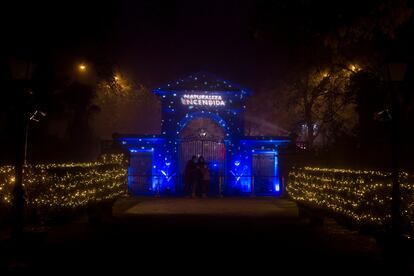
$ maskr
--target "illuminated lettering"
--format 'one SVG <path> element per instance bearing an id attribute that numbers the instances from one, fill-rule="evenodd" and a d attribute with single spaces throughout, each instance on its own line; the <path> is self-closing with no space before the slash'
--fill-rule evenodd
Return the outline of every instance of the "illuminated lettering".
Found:
<path id="1" fill-rule="evenodd" d="M 187 105 L 208 106 L 225 106 L 225 102 L 222 98 L 221 95 L 210 95 L 188 94 L 184 94 L 181 98 L 181 102 L 183 105 Z"/>

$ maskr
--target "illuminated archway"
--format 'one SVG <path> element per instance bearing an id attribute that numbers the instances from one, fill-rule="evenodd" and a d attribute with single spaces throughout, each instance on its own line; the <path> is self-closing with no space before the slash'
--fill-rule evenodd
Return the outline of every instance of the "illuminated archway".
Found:
<path id="1" fill-rule="evenodd" d="M 198 112 L 188 113 L 179 121 L 177 128 L 177 135 L 181 136 L 181 132 L 185 129 L 188 124 L 194 120 L 201 118 L 207 118 L 211 120 L 221 127 L 224 132 L 225 137 L 224 140 L 231 135 L 231 131 L 225 120 L 220 116 L 217 114 L 213 112 L 207 111 L 196 111 Z"/>
<path id="2" fill-rule="evenodd" d="M 223 127 L 219 126 L 217 122 L 206 116 L 197 117 L 189 121 L 181 131 L 178 139 L 179 141 L 178 151 L 179 155 L 178 159 L 180 175 L 183 175 L 187 163 L 191 160 L 192 156 L 203 157 L 209 169 L 210 173 L 209 193 L 212 195 L 217 195 L 221 186 L 221 182 L 223 181 L 225 172 L 226 156 L 225 132 Z M 184 187 L 184 182 L 180 184 Z"/>
<path id="3" fill-rule="evenodd" d="M 214 122 L 220 130 L 219 139 L 215 141 L 220 143 L 225 158 L 221 160 L 221 164 L 216 164 L 216 168 L 223 168 L 223 193 L 233 195 L 255 193 L 254 184 L 259 185 L 258 176 L 252 176 L 257 172 L 261 173 L 266 168 L 265 174 L 272 174 L 272 181 L 262 181 L 267 188 L 263 189 L 257 189 L 257 192 L 276 196 L 280 191 L 277 154 L 279 146 L 287 144 L 289 140 L 285 137 L 271 136 L 244 136 L 246 100 L 251 93 L 248 89 L 208 73 L 202 72 L 173 81 L 152 91 L 160 97 L 162 114 L 160 135 L 141 136 L 137 135 L 122 135 L 118 140 L 122 147 L 128 149 L 131 154 L 137 154 L 138 152 L 151 151 L 153 156 L 152 165 L 152 184 L 151 189 L 139 191 L 145 194 L 159 193 L 181 194 L 182 160 L 181 146 L 184 140 L 193 142 L 195 146 L 204 145 L 210 130 L 201 127 L 192 129 L 190 135 L 186 135 L 186 128 L 194 122 Z M 211 144 L 214 148 L 214 139 L 210 139 Z M 136 172 L 141 168 L 136 164 Z M 186 155 L 196 153 L 194 150 Z M 191 158 L 187 155 L 185 159 Z M 212 161 L 215 158 L 213 153 Z"/>

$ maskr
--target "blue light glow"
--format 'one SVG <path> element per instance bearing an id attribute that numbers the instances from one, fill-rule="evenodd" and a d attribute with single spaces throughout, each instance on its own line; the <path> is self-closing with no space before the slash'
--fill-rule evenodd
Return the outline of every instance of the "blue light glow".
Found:
<path id="1" fill-rule="evenodd" d="M 275 154 L 274 159 L 275 157 L 274 164 L 274 189 L 275 193 L 280 193 L 280 185 L 279 174 L 278 159 L 277 152 L 275 152 Z"/>
<path id="2" fill-rule="evenodd" d="M 276 183 L 275 186 L 275 192 L 280 192 L 280 187 L 279 183 Z"/>
<path id="3" fill-rule="evenodd" d="M 125 136 L 118 139 L 119 144 L 137 158 L 140 152 L 145 153 L 151 153 L 152 158 L 149 166 L 150 172 L 148 180 L 139 193 L 145 194 L 164 193 L 173 193 L 182 190 L 181 174 L 182 164 L 180 158 L 180 134 L 192 120 L 200 118 L 207 118 L 215 122 L 224 131 L 225 159 L 224 164 L 211 159 L 210 168 L 215 173 L 219 172 L 224 174 L 223 190 L 229 194 L 242 193 L 252 193 L 252 155 L 257 154 L 274 154 L 274 180 L 271 184 L 272 194 L 277 195 L 282 189 L 279 182 L 278 147 L 286 144 L 290 141 L 285 137 L 244 137 L 244 117 L 246 96 L 250 95 L 250 91 L 238 85 L 203 72 L 203 73 L 194 74 L 190 77 L 171 82 L 165 86 L 153 90 L 154 93 L 160 96 L 162 108 L 161 129 L 161 135 L 141 136 Z M 225 107 L 196 105 L 186 106 L 172 97 L 179 97 L 186 93 L 219 95 L 227 102 Z M 129 174 L 128 181 L 129 189 L 135 193 L 137 188 L 131 188 L 132 178 Z M 128 170 L 130 175 L 134 171 L 132 163 Z"/>

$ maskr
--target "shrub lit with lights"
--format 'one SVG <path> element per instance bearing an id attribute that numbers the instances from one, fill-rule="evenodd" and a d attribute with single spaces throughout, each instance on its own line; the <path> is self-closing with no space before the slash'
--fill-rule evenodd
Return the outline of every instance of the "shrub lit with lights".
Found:
<path id="1" fill-rule="evenodd" d="M 289 180 L 286 189 L 290 197 L 297 202 L 307 206 L 332 212 L 333 214 L 340 215 L 348 219 L 358 226 L 363 227 L 380 228 L 389 227 L 391 220 L 391 192 L 392 182 L 391 173 L 387 173 L 379 171 L 352 170 L 309 167 L 295 168 L 289 174 Z M 414 218 L 413 214 L 414 210 L 413 198 L 414 194 L 414 179 L 406 173 L 400 173 L 400 181 L 403 206 L 402 213 L 404 222 L 404 226 L 408 232 L 413 232 Z"/>
<path id="2" fill-rule="evenodd" d="M 34 209 L 40 214 L 47 214 L 58 211 L 73 210 L 86 207 L 101 202 L 111 201 L 121 196 L 126 194 L 127 172 L 127 164 L 124 157 L 119 154 L 103 155 L 100 162 L 84 163 L 64 163 L 32 165 L 27 166 L 24 170 L 23 183 L 25 191 L 25 197 L 26 205 L 28 209 Z M 4 166 L 0 168 L 0 193 L 1 199 L 0 203 L 5 210 L 10 207 L 12 198 L 12 191 L 15 180 L 13 166 Z"/>

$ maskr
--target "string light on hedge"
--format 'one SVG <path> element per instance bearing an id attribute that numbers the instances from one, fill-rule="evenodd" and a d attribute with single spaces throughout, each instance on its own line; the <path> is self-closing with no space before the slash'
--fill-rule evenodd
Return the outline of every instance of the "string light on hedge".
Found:
<path id="1" fill-rule="evenodd" d="M 324 168 L 308 167 L 296 168 L 289 173 L 289 182 L 286 188 L 288 193 L 295 201 L 317 207 L 325 209 L 344 215 L 359 224 L 370 225 L 383 226 L 389 223 L 391 218 L 390 209 L 391 200 L 390 191 L 392 186 L 391 173 L 376 171 Z M 400 173 L 400 178 L 402 194 L 414 194 L 414 180 L 406 173 Z M 409 213 L 407 209 L 403 209 L 403 214 L 407 216 Z M 408 204 L 409 196 L 401 199 Z M 407 219 L 413 221 L 413 217 Z"/>
<path id="2" fill-rule="evenodd" d="M 116 198 L 126 193 L 127 173 L 127 167 L 123 155 L 117 154 L 107 155 L 102 157 L 100 162 L 83 163 L 45 164 L 29 166 L 25 168 L 24 175 L 24 185 L 26 192 L 26 205 L 46 210 L 52 208 L 76 208 L 87 205 L 92 202 L 97 202 Z M 11 205 L 11 195 L 13 184 L 14 167 L 10 166 L 0 167 L 0 204 Z"/>

